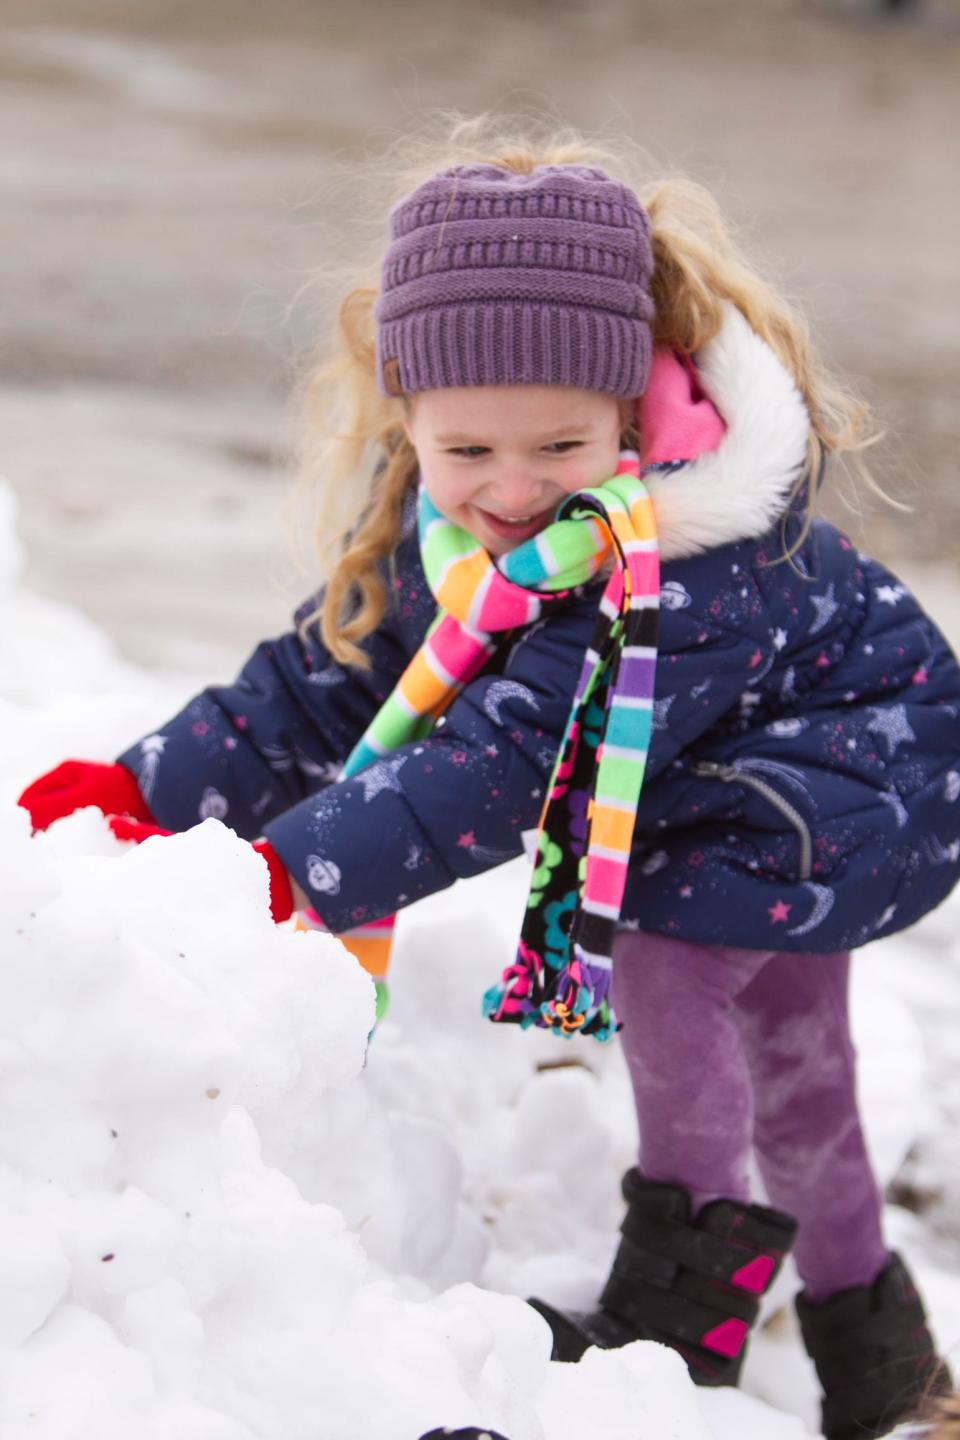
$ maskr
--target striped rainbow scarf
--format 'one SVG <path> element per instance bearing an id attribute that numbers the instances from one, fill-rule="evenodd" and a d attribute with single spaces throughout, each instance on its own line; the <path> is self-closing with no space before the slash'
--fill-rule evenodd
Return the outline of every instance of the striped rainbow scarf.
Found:
<path id="1" fill-rule="evenodd" d="M 651 728 L 659 599 L 659 557 L 652 502 L 639 476 L 639 456 L 623 451 L 616 474 L 602 485 L 567 497 L 548 528 L 495 561 L 471 535 L 444 517 L 421 489 L 418 518 L 424 572 L 438 603 L 438 613 L 419 650 L 346 762 L 344 779 L 403 744 L 429 733 L 438 717 L 495 653 L 498 635 L 527 626 L 612 561 L 613 569 L 604 591 L 541 818 L 533 880 L 515 962 L 484 998 L 484 1012 L 490 1019 L 552 1029 L 559 1035 L 585 1034 L 606 1041 L 619 1027 L 610 1003 L 612 945 L 625 888 L 636 809 L 644 775 Z M 360 954 L 365 939 L 382 952 L 379 967 L 364 955 L 368 968 L 384 970 L 393 917 L 341 938 Z"/>

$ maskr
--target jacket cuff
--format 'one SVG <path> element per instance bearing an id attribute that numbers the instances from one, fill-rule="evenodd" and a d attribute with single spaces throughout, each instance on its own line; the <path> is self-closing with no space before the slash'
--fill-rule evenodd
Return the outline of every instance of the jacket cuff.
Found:
<path id="1" fill-rule="evenodd" d="M 264 834 L 330 931 L 339 934 L 381 918 L 451 884 L 456 878 L 415 820 L 405 798 L 399 793 L 380 794 L 374 824 L 366 808 L 362 781 L 352 779 L 338 783 L 286 811 L 264 826 Z"/>

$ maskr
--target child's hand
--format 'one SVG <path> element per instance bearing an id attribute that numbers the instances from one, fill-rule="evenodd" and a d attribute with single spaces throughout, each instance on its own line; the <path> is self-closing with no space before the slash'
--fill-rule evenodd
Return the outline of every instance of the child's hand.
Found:
<path id="1" fill-rule="evenodd" d="M 266 840 L 262 839 L 253 843 L 253 848 L 264 860 L 268 867 L 270 882 L 270 904 L 272 916 L 277 924 L 290 918 L 295 907 L 293 884 L 280 858 Z M 107 824 L 112 832 L 118 839 L 138 844 L 155 836 L 166 837 L 173 833 L 156 825 L 139 822 L 125 815 L 107 815 Z M 309 902 L 302 896 L 304 909 Z"/>
<path id="2" fill-rule="evenodd" d="M 20 796 L 18 803 L 29 811 L 34 830 L 44 830 L 53 822 L 87 806 L 96 806 L 105 814 L 117 816 L 128 815 L 139 821 L 153 823 L 153 817 L 141 794 L 133 776 L 124 766 L 80 760 L 67 760 L 29 785 Z"/>

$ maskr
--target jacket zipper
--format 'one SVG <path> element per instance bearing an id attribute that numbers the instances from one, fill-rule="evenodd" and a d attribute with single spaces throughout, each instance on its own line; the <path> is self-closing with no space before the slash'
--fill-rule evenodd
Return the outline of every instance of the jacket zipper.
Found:
<path id="1" fill-rule="evenodd" d="M 804 818 L 794 806 L 765 781 L 733 766 L 712 761 L 702 761 L 693 766 L 693 773 L 699 777 L 717 779 L 726 783 L 737 783 L 752 789 L 770 802 L 794 827 L 798 834 L 800 846 L 799 879 L 804 881 L 809 879 L 812 871 L 812 840 L 810 830 Z"/>

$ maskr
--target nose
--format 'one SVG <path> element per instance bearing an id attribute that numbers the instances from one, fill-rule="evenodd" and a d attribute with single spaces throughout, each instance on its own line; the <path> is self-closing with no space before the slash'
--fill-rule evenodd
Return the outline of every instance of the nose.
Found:
<path id="1" fill-rule="evenodd" d="M 548 482 L 539 477 L 533 469 L 520 466 L 512 466 L 503 470 L 491 483 L 489 490 L 489 509 L 508 515 L 524 515 L 538 512 L 546 507 Z"/>

